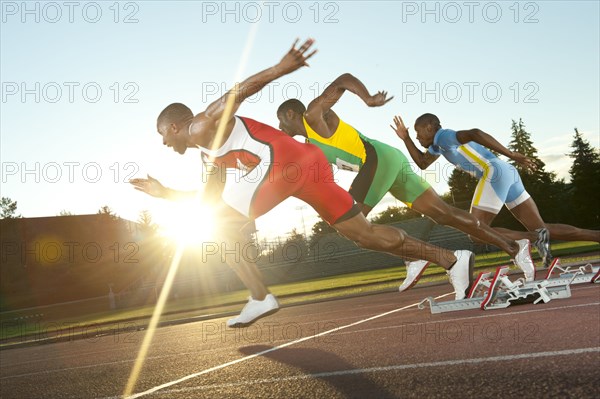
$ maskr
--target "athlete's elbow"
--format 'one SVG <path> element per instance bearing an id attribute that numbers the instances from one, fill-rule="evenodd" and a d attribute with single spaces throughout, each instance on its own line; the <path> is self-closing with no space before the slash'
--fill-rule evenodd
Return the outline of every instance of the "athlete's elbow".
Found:
<path id="1" fill-rule="evenodd" d="M 337 87 L 343 89 L 351 82 L 355 80 L 357 80 L 352 74 L 348 73 L 344 73 L 336 78 L 331 84 L 333 87 Z"/>
<path id="2" fill-rule="evenodd" d="M 430 164 L 426 161 L 424 159 L 420 159 L 416 162 L 417 164 L 417 165 L 421 170 L 425 170 Z"/>
<path id="3" fill-rule="evenodd" d="M 350 79 L 357 79 L 350 73 L 345 73 L 341 75 L 334 81 L 346 81 Z"/>

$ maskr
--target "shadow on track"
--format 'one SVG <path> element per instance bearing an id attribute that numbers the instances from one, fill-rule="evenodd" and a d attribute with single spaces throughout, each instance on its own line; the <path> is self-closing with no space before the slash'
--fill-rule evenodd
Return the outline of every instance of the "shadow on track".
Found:
<path id="1" fill-rule="evenodd" d="M 320 378 L 329 385 L 333 387 L 341 396 L 348 398 L 354 397 L 359 398 L 371 397 L 376 398 L 389 398 L 398 397 L 394 393 L 390 392 L 367 377 L 363 374 L 355 374 L 340 376 L 317 376 L 321 373 L 328 373 L 338 371 L 343 371 L 356 369 L 355 365 L 349 363 L 338 356 L 322 350 L 309 348 L 284 348 L 282 349 L 267 353 L 262 356 L 278 362 L 304 371 L 304 374 L 312 375 L 317 374 L 314 378 Z M 255 345 L 241 348 L 238 350 L 245 355 L 250 355 L 270 349 L 272 347 L 265 345 Z"/>

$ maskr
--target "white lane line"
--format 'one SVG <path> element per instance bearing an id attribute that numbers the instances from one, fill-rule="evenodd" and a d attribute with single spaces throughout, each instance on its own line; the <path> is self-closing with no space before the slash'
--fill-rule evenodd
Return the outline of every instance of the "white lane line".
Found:
<path id="1" fill-rule="evenodd" d="M 4 380 L 17 378 L 28 377 L 36 375 L 56 373 L 68 371 L 100 367 L 126 363 L 131 363 L 135 361 L 135 359 L 125 359 L 127 360 L 105 362 L 88 365 L 61 368 L 50 370 L 45 370 L 19 374 L 0 377 L 0 380 Z M 149 357 L 146 359 L 152 360 L 189 355 L 190 354 L 203 354 L 222 351 L 220 349 L 214 349 L 206 351 L 196 351 Z M 333 330 L 326 331 L 318 335 L 312 335 L 301 339 L 305 340 L 318 337 L 323 334 L 326 334 L 335 330 L 334 328 Z M 412 304 L 400 309 L 397 309 L 384 314 L 384 315 L 416 306 L 418 304 Z M 453 294 L 453 292 L 445 294 L 443 294 L 435 298 L 438 299 Z M 285 341 L 285 340 L 267 341 L 270 343 Z M 353 325 L 338 327 L 338 329 L 346 328 Z M 298 342 L 293 341 L 288 345 L 291 345 Z M 372 320 L 370 319 L 366 319 L 365 321 Z M 304 324 L 311 324 L 309 323 L 301 323 Z M 256 354 L 258 357 L 260 354 Z"/>
<path id="2" fill-rule="evenodd" d="M 364 319 L 360 320 L 356 322 L 332 329 L 313 335 L 294 340 L 272 348 L 229 362 L 195 373 L 186 376 L 149 389 L 148 390 L 126 397 L 129 399 L 133 399 L 148 395 L 158 391 L 211 372 L 225 368 L 266 354 L 275 351 L 309 340 L 316 338 L 371 321 L 412 307 L 416 307 L 420 302 L 412 304 Z M 442 296 L 448 295 L 447 293 Z"/>
<path id="3" fill-rule="evenodd" d="M 572 305 L 557 307 L 539 309 L 502 313 L 494 313 L 494 311 L 490 311 L 490 314 L 475 316 L 448 319 L 432 320 L 432 321 L 417 323 L 419 322 L 400 324 L 401 325 L 388 326 L 365 329 L 356 330 L 348 332 L 342 332 L 334 335 L 338 336 L 365 332 L 386 330 L 387 329 L 394 329 L 412 326 L 419 326 L 440 323 L 440 324 L 444 323 L 468 320 L 490 318 L 508 316 L 512 316 L 520 314 L 535 313 L 547 311 L 594 306 L 600 305 L 600 302 L 593 302 L 595 303 Z"/>
<path id="4" fill-rule="evenodd" d="M 319 334 L 310 336 L 294 341 L 289 342 L 262 352 L 252 355 L 218 366 L 211 368 L 153 388 L 149 390 L 130 396 L 130 398 L 135 398 L 151 394 L 157 391 L 198 376 L 242 362 L 285 347 L 299 343 L 313 338 L 317 338 L 324 335 L 329 334 L 382 317 L 416 306 L 416 303 L 404 307 L 387 312 L 343 326 L 326 331 Z M 584 304 L 531 310 L 516 312 L 469 317 L 454 319 L 439 320 L 441 322 L 492 317 L 514 315 L 513 314 L 538 312 L 551 310 L 572 308 L 597 305 L 600 303 L 593 303 L 591 304 Z M 366 329 L 358 331 L 369 331 L 390 328 L 397 328 L 397 325 L 392 327 L 384 327 L 376 329 Z M 18 377 L 16 376 L 2 377 L 2 379 Z M 450 293 L 439 296 L 438 298 L 452 294 Z M 81 367 L 84 368 L 93 367 L 93 365 Z M 108 362 L 111 363 L 122 363 L 120 362 Z M 346 332 L 341 334 L 347 334 Z"/>
<path id="5" fill-rule="evenodd" d="M 105 362 L 89 365 L 69 367 L 50 370 L 45 370 L 8 376 L 0 377 L 1 380 L 33 376 L 35 375 L 55 373 L 90 368 L 107 366 L 125 363 L 131 363 L 135 361 L 135 359 L 125 359 L 127 360 Z M 219 352 L 222 349 L 214 349 L 207 351 L 198 351 L 179 353 L 168 355 L 149 357 L 146 359 L 153 360 L 192 354 Z M 329 333 L 335 330 L 343 329 L 356 324 L 352 324 L 350 325 L 340 327 L 323 332 L 318 335 L 313 335 L 300 339 L 303 340 L 307 340 L 313 338 L 317 338 L 322 335 Z M 375 318 L 409 308 L 418 305 L 416 304 L 412 304 L 405 307 L 374 317 Z M 449 293 L 443 294 L 435 298 L 438 299 L 453 294 L 453 292 Z M 293 341 L 279 347 L 283 348 L 286 345 L 291 345 L 302 341 Z M 358 324 L 373 319 L 371 318 L 358 322 Z M 251 356 L 261 356 L 259 355 L 269 352 L 267 351 Z M 270 343 L 284 341 L 286 340 L 277 340 L 275 341 L 269 341 Z M 238 361 L 242 361 L 246 358 L 238 359 Z M 271 350 L 276 350 L 276 348 L 272 348 Z M 309 323 L 301 323 L 304 324 L 311 324 Z"/>
<path id="6" fill-rule="evenodd" d="M 460 359 L 445 361 L 421 363 L 397 365 L 389 366 L 346 370 L 308 374 L 276 378 L 244 381 L 243 382 L 191 387 L 162 391 L 161 394 L 172 394 L 203 390 L 220 389 L 259 384 L 270 384 L 296 380 L 317 379 L 360 374 L 405 370 L 423 368 L 455 366 L 473 365 L 477 364 L 520 360 L 549 357 L 579 355 L 589 353 L 600 353 L 600 347 L 584 348 L 541 352 L 480 358 Z"/>
<path id="7" fill-rule="evenodd" d="M 427 325 L 431 324 L 452 322 L 477 319 L 510 316 L 519 314 L 534 313 L 555 310 L 585 307 L 600 305 L 600 302 L 594 302 L 594 303 L 563 306 L 506 313 L 491 313 L 486 315 L 447 319 L 430 321 L 421 323 L 407 323 L 398 325 L 356 330 L 355 331 L 343 332 L 331 335 L 343 335 L 402 328 L 406 327 Z M 136 359 L 129 359 L 125 360 L 106 362 L 89 365 L 63 368 L 12 375 L 0 377 L 0 380 L 4 380 L 27 377 L 37 375 L 56 373 L 75 370 L 107 366 L 126 363 L 132 363 Z M 214 349 L 207 351 L 196 351 L 149 357 L 148 360 L 154 360 L 189 355 L 203 353 L 201 354 L 217 352 L 222 349 Z M 285 341 L 283 340 L 268 341 L 271 343 Z M 450 295 L 453 293 L 442 295 L 443 296 Z M 409 307 L 414 306 L 414 304 L 407 306 Z"/>

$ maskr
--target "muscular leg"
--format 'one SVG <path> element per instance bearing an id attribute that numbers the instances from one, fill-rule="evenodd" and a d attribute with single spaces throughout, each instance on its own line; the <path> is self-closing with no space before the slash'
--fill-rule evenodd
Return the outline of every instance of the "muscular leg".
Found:
<path id="1" fill-rule="evenodd" d="M 591 230 L 578 228 L 570 225 L 562 224 L 555 224 L 548 223 L 546 226 L 550 234 L 550 237 L 554 239 L 568 241 L 591 241 L 600 243 L 600 231 L 596 230 Z"/>
<path id="2" fill-rule="evenodd" d="M 268 289 L 263 283 L 262 276 L 255 263 L 247 261 L 241 256 L 240 261 L 233 264 L 228 262 L 229 266 L 235 271 L 237 275 L 251 293 L 252 298 L 258 300 L 262 300 L 270 293 Z"/>
<path id="3" fill-rule="evenodd" d="M 537 207 L 531 197 L 521 204 L 510 210 L 515 217 L 521 223 L 530 231 L 543 227 L 547 228 L 552 239 L 568 241 L 591 241 L 600 242 L 600 231 L 581 229 L 570 225 L 562 224 L 544 224 Z"/>
<path id="4" fill-rule="evenodd" d="M 528 239 L 530 242 L 534 242 L 537 239 L 538 235 L 535 231 L 525 231 L 525 232 L 506 229 L 507 228 L 493 227 L 493 231 L 494 230 L 505 237 L 512 240 Z M 471 214 L 477 218 L 482 224 L 490 225 L 494 218 L 495 218 L 496 214 L 490 212 L 484 211 L 478 208 L 471 208 Z M 478 240 L 474 237 L 470 237 L 475 241 L 481 242 Z"/>
<path id="5" fill-rule="evenodd" d="M 231 267 L 242 282 L 250 292 L 252 297 L 257 300 L 263 300 L 270 292 L 264 283 L 262 275 L 256 264 L 245 257 L 244 254 L 237 253 L 233 255 L 229 254 L 224 254 L 227 264 Z M 221 210 L 220 215 L 223 221 L 222 226 L 228 226 L 223 228 L 224 243 L 229 250 L 236 248 L 243 248 L 245 244 L 249 242 L 249 236 L 240 230 L 249 222 L 249 220 L 229 207 L 225 207 L 226 209 Z M 230 261 L 230 256 L 234 256 L 235 261 Z"/>
<path id="6" fill-rule="evenodd" d="M 513 240 L 527 239 L 531 242 L 534 242 L 538 237 L 537 232 L 533 231 L 519 231 L 498 227 L 492 227 L 495 231 L 504 236 Z"/>
<path id="7" fill-rule="evenodd" d="M 507 228 L 493 227 L 493 230 L 507 238 L 513 240 L 528 239 L 531 243 L 538 239 L 538 234 L 534 230 L 525 232 L 506 229 Z M 471 214 L 477 218 L 481 223 L 489 226 L 493 220 L 496 216 L 496 214 L 482 210 L 478 208 L 471 208 Z M 474 241 L 481 242 L 474 237 L 471 237 Z"/>
<path id="8" fill-rule="evenodd" d="M 373 208 L 371 206 L 357 202 L 357 206 L 359 206 L 363 215 L 366 217 L 370 212 Z M 420 259 L 414 258 L 412 258 L 408 256 L 404 256 L 404 260 L 409 261 L 415 261 Z"/>
<path id="9" fill-rule="evenodd" d="M 361 212 L 355 216 L 342 222 L 337 223 L 333 226 L 338 232 L 354 242 L 361 247 L 368 249 L 389 253 L 400 257 L 416 259 L 424 259 L 435 263 L 448 270 L 457 260 L 452 251 L 434 246 L 416 239 L 409 236 L 402 230 L 390 226 L 371 224 Z"/>
<path id="10" fill-rule="evenodd" d="M 494 245 L 500 248 L 513 257 L 518 253 L 519 247 L 515 241 L 502 236 L 492 229 L 489 224 L 482 221 L 475 215 L 459 209 L 450 206 L 441 200 L 434 190 L 430 188 L 421 194 L 413 203 L 412 208 L 417 211 L 433 219 L 436 223 L 453 227 L 466 233 L 480 241 Z"/>
<path id="11" fill-rule="evenodd" d="M 484 225 L 490 226 L 497 214 L 492 213 L 490 212 L 484 211 L 478 208 L 471 207 L 470 213 L 478 220 L 479 220 L 481 224 L 486 224 Z M 475 239 L 475 237 L 470 237 L 476 241 L 480 242 L 481 241 Z"/>
<path id="12" fill-rule="evenodd" d="M 528 239 L 530 242 L 534 242 L 538 237 L 537 231 L 535 233 L 535 228 L 530 231 L 517 231 L 504 228 L 496 227 L 492 227 L 495 231 L 512 240 Z M 492 222 L 496 216 L 496 214 L 472 207 L 470 212 L 481 222 L 489 226 Z"/>

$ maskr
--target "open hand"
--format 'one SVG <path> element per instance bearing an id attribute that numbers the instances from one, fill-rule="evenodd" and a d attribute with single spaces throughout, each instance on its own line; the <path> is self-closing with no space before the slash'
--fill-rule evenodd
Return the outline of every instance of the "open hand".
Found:
<path id="1" fill-rule="evenodd" d="M 291 48 L 278 64 L 284 74 L 292 72 L 298 69 L 303 66 L 308 66 L 307 60 L 315 54 L 318 50 L 314 50 L 307 54 L 308 51 L 314 43 L 314 39 L 308 38 L 297 50 L 296 46 L 299 40 L 300 39 L 296 39 Z"/>
<path id="2" fill-rule="evenodd" d="M 401 140 L 407 140 L 409 137 L 408 130 L 405 126 L 401 117 L 399 115 L 394 117 L 394 119 L 395 127 L 391 125 L 390 126 L 396 133 Z"/>
<path id="3" fill-rule="evenodd" d="M 152 196 L 160 198 L 164 198 L 166 194 L 166 189 L 158 180 L 148 175 L 146 179 L 142 178 L 136 178 L 129 180 L 129 183 L 133 185 L 136 190 L 141 191 Z"/>
<path id="4" fill-rule="evenodd" d="M 375 94 L 376 95 L 371 96 L 367 99 L 366 104 L 370 107 L 374 107 L 381 106 L 392 100 L 395 97 L 386 98 L 388 94 L 386 91 L 380 91 Z"/>
<path id="5" fill-rule="evenodd" d="M 521 166 L 528 169 L 532 171 L 536 171 L 538 167 L 537 163 L 532 159 L 520 153 L 516 152 L 512 152 L 511 158 Z"/>

